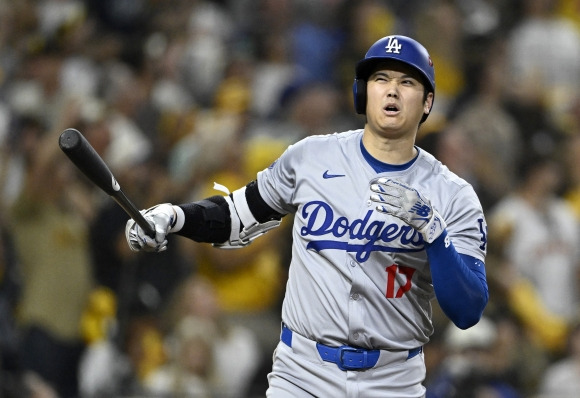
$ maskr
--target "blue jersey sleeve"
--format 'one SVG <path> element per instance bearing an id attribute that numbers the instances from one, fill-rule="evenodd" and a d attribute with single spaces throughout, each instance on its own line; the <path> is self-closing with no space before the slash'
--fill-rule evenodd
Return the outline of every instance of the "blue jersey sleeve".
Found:
<path id="1" fill-rule="evenodd" d="M 448 237 L 445 230 L 442 235 L 429 245 L 426 249 L 430 264 L 433 285 L 436 297 L 442 310 L 456 326 L 462 329 L 466 329 L 476 324 L 480 319 L 489 298 L 488 288 L 484 263 L 472 256 L 459 254 Z"/>

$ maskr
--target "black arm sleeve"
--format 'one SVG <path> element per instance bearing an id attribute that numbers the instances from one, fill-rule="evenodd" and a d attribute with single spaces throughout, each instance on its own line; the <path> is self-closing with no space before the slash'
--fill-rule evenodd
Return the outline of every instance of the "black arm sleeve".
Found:
<path id="1" fill-rule="evenodd" d="M 183 210 L 185 217 L 183 228 L 175 234 L 194 240 L 198 242 L 215 243 L 222 243 L 229 240 L 231 231 L 231 221 L 229 207 L 223 196 L 216 195 L 200 201 L 178 205 Z M 252 181 L 246 187 L 245 195 L 250 209 L 256 220 L 260 223 L 275 219 L 281 219 L 282 215 L 267 205 L 260 195 L 256 181 Z"/>
<path id="2" fill-rule="evenodd" d="M 227 241 L 230 237 L 231 225 L 229 210 L 229 206 L 223 196 L 216 195 L 206 199 L 186 204 L 178 205 L 183 210 L 185 217 L 183 228 L 175 234 L 194 240 L 198 242 L 217 243 L 222 243 Z"/>

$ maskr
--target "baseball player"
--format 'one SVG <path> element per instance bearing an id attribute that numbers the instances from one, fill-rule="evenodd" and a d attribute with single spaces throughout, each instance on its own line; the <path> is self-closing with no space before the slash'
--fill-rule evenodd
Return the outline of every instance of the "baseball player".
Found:
<path id="1" fill-rule="evenodd" d="M 216 184 L 225 194 L 182 205 L 160 204 L 143 212 L 146 219 L 155 224 L 156 237 L 149 237 L 131 220 L 127 223 L 126 236 L 132 250 L 163 251 L 167 246 L 166 234 L 173 233 L 201 242 L 208 242 L 222 248 L 241 248 L 279 224 L 286 214 L 294 214 L 292 257 L 282 311 L 281 341 L 275 351 L 267 396 L 279 398 L 316 397 L 424 397 L 423 381 L 426 373 L 422 349 L 433 332 L 431 302 L 436 297 L 446 315 L 460 328 L 469 328 L 478 322 L 488 301 L 488 292 L 484 262 L 486 251 L 486 223 L 480 202 L 471 185 L 451 172 L 431 155 L 414 144 L 419 126 L 427 117 L 433 105 L 435 89 L 434 68 L 426 49 L 413 39 L 403 36 L 386 36 L 372 45 L 363 59 L 357 63 L 353 88 L 355 109 L 367 118 L 363 129 L 305 138 L 291 146 L 268 168 L 258 173 L 256 180 L 232 192 Z"/>

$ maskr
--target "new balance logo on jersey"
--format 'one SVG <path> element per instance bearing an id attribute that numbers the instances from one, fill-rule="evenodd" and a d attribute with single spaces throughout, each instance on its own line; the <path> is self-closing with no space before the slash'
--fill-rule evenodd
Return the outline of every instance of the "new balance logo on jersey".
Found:
<path id="1" fill-rule="evenodd" d="M 402 45 L 400 44 L 399 43 L 397 38 L 395 37 L 389 37 L 388 40 L 387 46 L 385 47 L 386 53 L 392 53 L 399 54 L 401 49 L 402 49 Z"/>
<path id="2" fill-rule="evenodd" d="M 323 174 L 323 178 L 326 179 L 341 177 L 343 177 L 346 175 L 342 174 L 332 174 L 328 171 L 330 170 L 326 170 Z"/>

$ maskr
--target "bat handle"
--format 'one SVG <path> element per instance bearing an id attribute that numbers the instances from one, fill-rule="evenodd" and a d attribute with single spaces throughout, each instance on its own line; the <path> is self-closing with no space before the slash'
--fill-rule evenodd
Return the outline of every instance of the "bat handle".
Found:
<path id="1" fill-rule="evenodd" d="M 146 220 L 142 214 L 136 208 L 132 203 L 125 195 L 122 191 L 118 191 L 116 195 L 112 197 L 127 213 L 145 232 L 150 238 L 155 238 L 156 234 L 155 229 L 153 224 Z"/>

